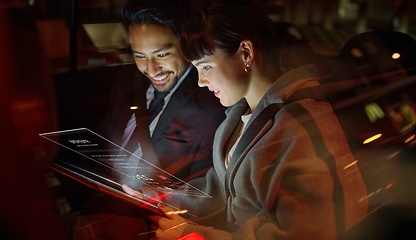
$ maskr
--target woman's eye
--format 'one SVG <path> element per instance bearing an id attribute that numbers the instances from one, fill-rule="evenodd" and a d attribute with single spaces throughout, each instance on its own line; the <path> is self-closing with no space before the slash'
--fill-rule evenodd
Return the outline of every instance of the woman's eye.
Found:
<path id="1" fill-rule="evenodd" d="M 205 66 L 201 68 L 205 71 L 207 71 L 212 68 L 209 66 Z"/>

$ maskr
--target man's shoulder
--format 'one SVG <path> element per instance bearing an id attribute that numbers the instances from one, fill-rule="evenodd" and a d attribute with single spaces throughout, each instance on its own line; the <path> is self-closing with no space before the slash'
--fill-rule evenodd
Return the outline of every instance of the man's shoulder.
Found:
<path id="1" fill-rule="evenodd" d="M 208 111 L 220 111 L 224 112 L 226 108 L 222 105 L 217 97 L 215 97 L 214 93 L 208 90 L 208 88 L 204 87 L 200 87 L 196 85 L 193 89 L 191 97 L 189 102 L 191 103 L 193 102 L 201 108 L 204 109 L 211 109 Z"/>
<path id="2" fill-rule="evenodd" d="M 226 109 L 222 106 L 218 98 L 210 91 L 209 91 L 207 87 L 202 87 L 198 86 L 198 74 L 197 69 L 193 68 L 188 75 L 181 84 L 176 91 L 178 95 L 181 94 L 185 97 L 190 97 L 191 101 L 189 102 L 195 102 L 199 105 L 205 108 L 208 107 L 218 108 L 223 111 Z"/>
<path id="3" fill-rule="evenodd" d="M 176 118 L 192 119 L 192 122 L 197 123 L 206 124 L 208 120 L 208 122 L 214 122 L 218 123 L 222 121 L 225 117 L 225 107 L 221 105 L 219 99 L 215 97 L 213 93 L 206 88 L 201 88 L 196 83 L 189 86 L 185 89 L 176 89 L 180 91 L 175 92 L 176 96 L 174 96 L 177 102 L 174 104 L 168 104 L 168 111 L 175 111 Z"/>

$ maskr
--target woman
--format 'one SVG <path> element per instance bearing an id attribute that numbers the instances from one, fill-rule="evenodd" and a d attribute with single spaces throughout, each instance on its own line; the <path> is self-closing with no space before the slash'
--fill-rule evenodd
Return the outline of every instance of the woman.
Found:
<path id="1" fill-rule="evenodd" d="M 274 238 L 297 239 L 335 239 L 340 232 L 353 226 L 366 216 L 367 210 L 366 189 L 358 168 L 334 113 L 329 103 L 309 98 L 288 102 L 291 95 L 299 89 L 318 85 L 318 74 L 315 65 L 304 65 L 292 69 L 294 62 L 286 63 L 283 56 L 275 57 L 274 46 L 282 46 L 278 35 L 274 40 L 267 16 L 255 2 L 250 0 L 241 1 L 223 1 L 214 3 L 200 15 L 190 20 L 184 29 L 181 44 L 184 55 L 199 70 L 199 87 L 206 87 L 218 97 L 223 105 L 228 107 L 226 119 L 218 129 L 214 140 L 213 153 L 214 168 L 209 171 L 206 177 L 189 182 L 211 195 L 213 199 L 182 197 L 173 195 L 166 197 L 166 201 L 177 204 L 198 216 L 207 216 L 203 219 L 194 219 L 199 225 L 189 224 L 186 220 L 175 214 L 151 218 L 158 226 L 156 233 L 158 239 L 176 239 L 191 233 L 196 233 L 208 239 L 267 239 Z M 259 129 L 248 145 L 235 159 L 231 159 L 242 134 L 264 108 L 276 102 L 284 106 Z M 161 205 L 161 210 L 166 213 L 173 209 Z M 288 52 L 277 49 L 282 54 Z"/>

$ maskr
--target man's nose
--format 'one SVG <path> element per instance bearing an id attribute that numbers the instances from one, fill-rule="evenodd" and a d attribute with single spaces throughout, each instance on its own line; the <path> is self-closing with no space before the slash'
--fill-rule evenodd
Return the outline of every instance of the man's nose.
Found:
<path id="1" fill-rule="evenodd" d="M 159 73 L 161 68 L 159 64 L 156 60 L 152 59 L 148 59 L 146 63 L 146 72 L 147 72 L 149 76 L 154 77 Z"/>

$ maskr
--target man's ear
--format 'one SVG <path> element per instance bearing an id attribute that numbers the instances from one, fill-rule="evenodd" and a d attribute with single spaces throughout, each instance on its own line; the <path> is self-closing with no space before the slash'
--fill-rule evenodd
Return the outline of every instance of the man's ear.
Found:
<path id="1" fill-rule="evenodd" d="M 239 47 L 242 54 L 242 60 L 244 65 L 250 67 L 252 66 L 254 58 L 254 50 L 252 41 L 248 40 L 244 40 L 240 42 L 240 47 Z"/>

